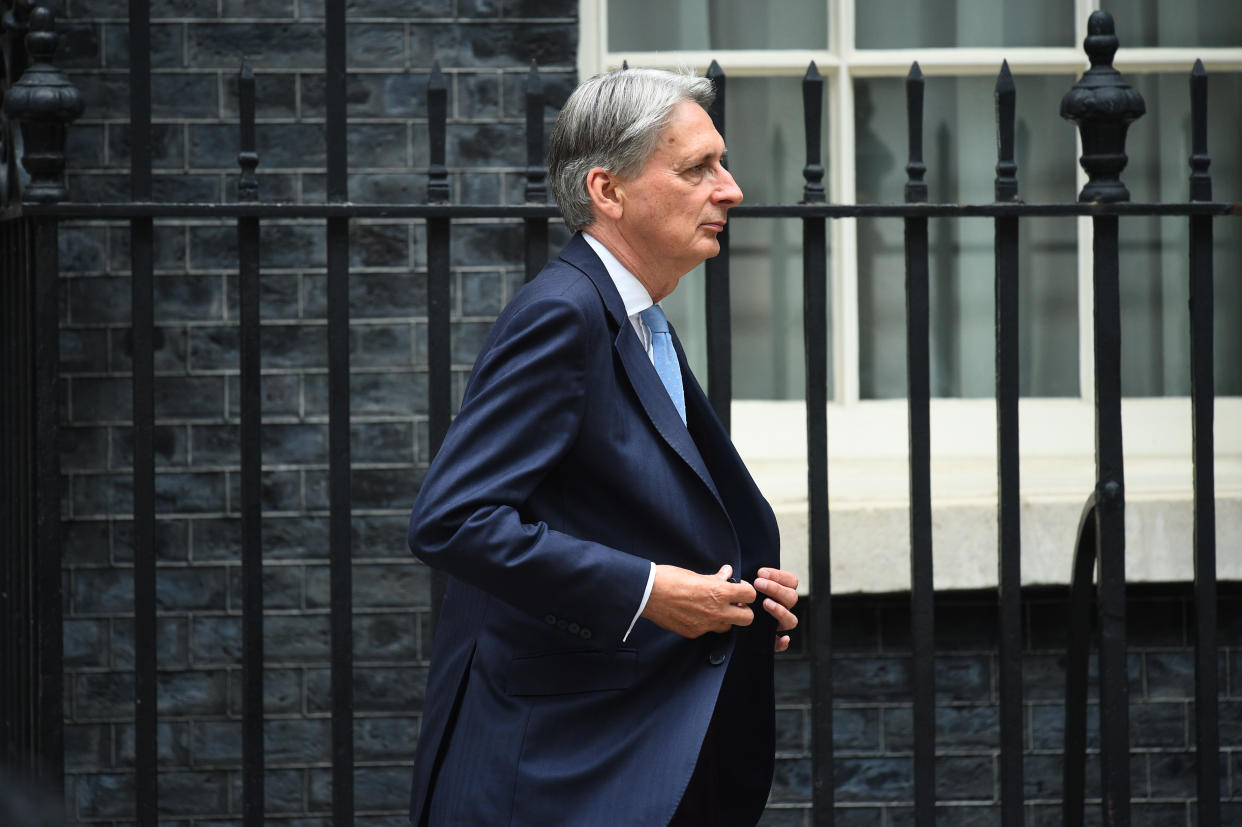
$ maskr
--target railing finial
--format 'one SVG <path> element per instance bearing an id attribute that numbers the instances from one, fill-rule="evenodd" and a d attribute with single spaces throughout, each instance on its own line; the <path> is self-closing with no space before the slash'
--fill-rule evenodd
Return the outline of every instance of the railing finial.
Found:
<path id="1" fill-rule="evenodd" d="M 238 201 L 258 201 L 258 184 L 255 171 L 259 163 L 259 157 L 256 150 L 255 123 L 255 77 L 253 68 L 248 58 L 243 57 L 238 79 L 239 123 L 240 136 L 237 160 L 240 168 L 240 176 L 238 182 Z"/>
<path id="2" fill-rule="evenodd" d="M 806 151 L 806 164 L 803 170 L 804 183 L 803 203 L 821 203 L 825 201 L 825 190 L 822 179 L 825 173 L 821 155 L 822 105 L 824 80 L 816 65 L 812 60 L 804 76 L 802 85 L 804 109 L 804 124 Z"/>
<path id="3" fill-rule="evenodd" d="M 51 63 L 59 40 L 54 28 L 54 14 L 46 6 L 38 5 L 30 13 L 30 29 L 25 41 L 31 60 L 21 78 L 9 91 L 4 100 L 4 110 L 10 119 L 21 123 L 24 151 L 21 163 L 31 177 L 22 194 L 23 201 L 52 202 L 66 200 L 68 193 L 64 178 L 67 125 L 81 115 L 84 107 L 81 92 Z"/>
<path id="4" fill-rule="evenodd" d="M 527 203 L 545 203 L 547 199 L 546 172 L 544 164 L 544 142 L 543 115 L 545 104 L 542 81 L 538 72 L 536 60 L 532 60 L 526 79 L 525 94 L 527 157 L 525 199 Z"/>
<path id="5" fill-rule="evenodd" d="M 1130 200 L 1129 192 L 1118 176 L 1129 161 L 1124 150 L 1126 133 L 1131 122 L 1145 114 L 1145 104 L 1140 93 L 1128 84 L 1111 64 L 1118 45 L 1112 16 L 1106 11 L 1096 11 L 1089 17 L 1088 34 L 1083 45 L 1092 65 L 1062 99 L 1061 116 L 1077 125 L 1081 135 L 1083 154 L 1079 162 L 1090 178 L 1079 195 L 1079 200 L 1085 202 L 1120 202 Z"/>
<path id="6" fill-rule="evenodd" d="M 429 163 L 429 175 L 427 198 L 430 203 L 448 203 L 450 195 L 446 161 L 447 83 L 441 70 L 439 61 L 435 60 L 429 81 L 428 90 Z"/>
<path id="7" fill-rule="evenodd" d="M 1189 161 L 1192 170 L 1190 180 L 1190 201 L 1210 201 L 1212 197 L 1212 188 L 1210 175 L 1208 171 L 1211 162 L 1207 145 L 1207 75 L 1201 59 L 1197 59 L 1190 75 L 1191 116 L 1192 130 L 1192 152 Z"/>
<path id="8" fill-rule="evenodd" d="M 998 161 L 996 167 L 996 176 L 994 184 L 994 198 L 999 202 L 1016 200 L 1018 188 L 1014 141 L 1016 112 L 1015 107 L 1016 90 L 1012 75 L 1006 59 L 1003 63 L 997 79 L 994 95 L 996 104 Z"/>
<path id="9" fill-rule="evenodd" d="M 908 131 L 908 161 L 906 168 L 908 177 L 905 187 L 905 199 L 907 203 L 919 203 L 926 202 L 928 198 L 928 187 L 924 177 L 926 173 L 926 166 L 923 161 L 923 139 L 924 77 L 916 60 L 912 65 L 906 80 Z"/>

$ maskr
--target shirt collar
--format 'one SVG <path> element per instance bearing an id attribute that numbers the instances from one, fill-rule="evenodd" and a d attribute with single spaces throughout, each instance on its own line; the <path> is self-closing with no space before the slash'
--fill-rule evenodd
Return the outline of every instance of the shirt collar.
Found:
<path id="1" fill-rule="evenodd" d="M 627 316 L 632 318 L 655 303 L 644 285 L 596 238 L 584 231 L 582 236 L 603 263 L 623 302 Z"/>

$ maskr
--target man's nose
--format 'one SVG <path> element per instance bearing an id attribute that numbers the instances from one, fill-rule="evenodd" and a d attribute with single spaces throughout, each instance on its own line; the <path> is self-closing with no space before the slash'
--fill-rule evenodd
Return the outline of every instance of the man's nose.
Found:
<path id="1" fill-rule="evenodd" d="M 730 172 L 722 166 L 718 178 L 718 185 L 713 194 L 713 202 L 728 207 L 737 206 L 743 199 L 743 193 Z"/>

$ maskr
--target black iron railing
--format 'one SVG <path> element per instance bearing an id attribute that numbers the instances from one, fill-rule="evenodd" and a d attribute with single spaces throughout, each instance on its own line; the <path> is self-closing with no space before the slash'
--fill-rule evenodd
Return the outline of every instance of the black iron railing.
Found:
<path id="1" fill-rule="evenodd" d="M 262 544 L 259 295 L 259 227 L 271 219 L 323 220 L 327 239 L 333 822 L 353 823 L 353 771 L 348 227 L 351 219 L 383 217 L 425 222 L 427 232 L 428 404 L 432 453 L 443 440 L 452 412 L 449 293 L 453 222 L 474 217 L 522 219 L 526 276 L 531 279 L 548 256 L 548 223 L 557 212 L 545 203 L 541 88 L 534 65 L 527 78 L 527 205 L 451 205 L 445 158 L 447 87 L 437 65 L 428 88 L 430 160 L 427 204 L 350 203 L 347 191 L 345 1 L 326 2 L 327 201 L 321 204 L 266 203 L 257 199 L 253 71 L 244 64 L 240 76 L 239 190 L 230 203 L 151 202 L 149 3 L 133 0 L 130 4 L 132 199 L 119 204 L 66 201 L 63 183 L 65 125 L 75 116 L 71 90 L 50 64 L 55 42 L 50 13 L 40 7 L 31 16 L 31 66 L 5 99 L 8 117 L 22 124 L 29 182 L 0 225 L 4 253 L 5 375 L 3 406 L 4 612 L 12 634 L 3 639 L 5 755 L 28 765 L 42 759 L 58 771 L 61 763 L 59 475 L 57 445 L 57 225 L 62 219 L 122 219 L 130 224 L 132 281 L 136 819 L 154 825 L 159 814 L 156 689 L 153 230 L 156 220 L 203 218 L 237 222 L 240 304 L 240 455 L 243 605 L 243 811 L 245 824 L 261 824 L 264 817 Z M 1110 64 L 1117 44 L 1108 14 L 1095 13 L 1086 45 L 1093 67 L 1067 96 L 1062 112 L 1080 125 L 1088 183 L 1077 203 L 1021 203 L 1014 153 L 1015 90 L 1006 64 L 996 84 L 998 155 L 993 203 L 929 204 L 922 153 L 922 76 L 916 63 L 907 80 L 909 147 L 905 204 L 826 204 L 820 155 L 822 79 L 813 63 L 803 79 L 807 149 L 800 203 L 736 207 L 730 216 L 747 220 L 793 216 L 803 223 L 809 518 L 812 604 L 813 762 L 814 822 L 830 825 L 834 810 L 827 441 L 827 221 L 844 218 L 899 219 L 905 224 L 909 433 L 915 822 L 932 825 L 935 806 L 935 650 L 930 482 L 928 220 L 987 216 L 995 225 L 1001 813 L 1004 825 L 1022 824 L 1023 772 L 1018 413 L 1018 232 L 1021 219 L 1042 216 L 1090 216 L 1095 226 L 1097 485 L 1085 511 L 1075 566 L 1066 735 L 1065 821 L 1074 824 L 1082 817 L 1089 613 L 1093 594 L 1098 605 L 1103 823 L 1128 825 L 1129 775 L 1125 665 L 1124 492 L 1121 449 L 1117 223 L 1126 216 L 1180 216 L 1189 219 L 1195 476 L 1196 728 L 1199 825 L 1219 825 L 1214 499 L 1212 459 L 1212 220 L 1239 211 L 1238 205 L 1212 201 L 1206 138 L 1206 75 L 1198 64 L 1191 79 L 1194 138 L 1189 201 L 1131 204 L 1118 175 L 1124 165 L 1124 124 L 1140 113 L 1136 92 L 1129 108 L 1100 104 L 1096 91 L 1131 95 Z M 728 233 L 719 256 L 707 263 L 708 390 L 713 406 L 727 425 L 732 401 Z M 720 93 L 710 114 L 723 133 L 726 76 L 714 62 L 709 74 Z"/>

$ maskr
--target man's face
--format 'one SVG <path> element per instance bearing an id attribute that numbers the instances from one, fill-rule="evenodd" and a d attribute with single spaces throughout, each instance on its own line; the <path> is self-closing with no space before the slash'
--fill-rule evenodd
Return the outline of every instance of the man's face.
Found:
<path id="1" fill-rule="evenodd" d="M 685 100 L 674 109 L 672 119 L 660 135 L 657 146 L 640 173 L 617 184 L 622 200 L 622 213 L 615 226 L 635 261 L 622 261 L 645 285 L 657 301 L 673 291 L 680 277 L 706 259 L 719 254 L 718 235 L 725 227 L 727 209 L 741 202 L 743 195 L 730 173 L 721 165 L 726 145 L 702 107 Z"/>

